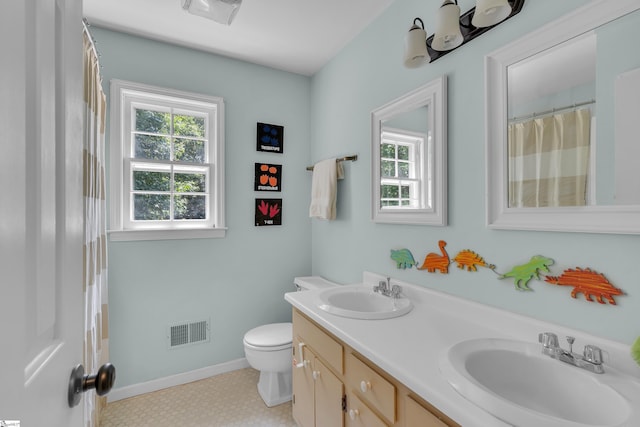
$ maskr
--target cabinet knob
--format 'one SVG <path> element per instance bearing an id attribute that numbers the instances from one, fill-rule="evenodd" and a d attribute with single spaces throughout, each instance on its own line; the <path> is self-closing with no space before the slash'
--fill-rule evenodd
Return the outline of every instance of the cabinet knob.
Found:
<path id="1" fill-rule="evenodd" d="M 368 381 L 363 380 L 360 384 L 360 388 L 362 392 L 363 393 L 365 393 L 373 388 L 370 382 Z"/>
<path id="2" fill-rule="evenodd" d="M 320 377 L 320 371 L 316 370 L 315 369 L 312 373 L 313 379 L 316 380 Z"/>
<path id="3" fill-rule="evenodd" d="M 359 410 L 357 409 L 351 409 L 349 412 L 349 416 L 351 420 L 355 420 L 359 415 Z"/>

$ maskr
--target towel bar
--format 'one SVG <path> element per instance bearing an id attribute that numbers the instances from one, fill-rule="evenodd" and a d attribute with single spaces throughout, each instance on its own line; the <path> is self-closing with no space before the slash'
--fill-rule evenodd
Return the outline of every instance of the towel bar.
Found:
<path id="1" fill-rule="evenodd" d="M 358 157 L 357 155 L 350 155 L 352 156 L 347 156 L 339 158 L 336 159 L 337 162 L 348 161 L 357 161 Z M 309 166 L 305 168 L 307 169 L 305 170 L 312 171 L 313 171 L 314 167 L 313 166 Z"/>

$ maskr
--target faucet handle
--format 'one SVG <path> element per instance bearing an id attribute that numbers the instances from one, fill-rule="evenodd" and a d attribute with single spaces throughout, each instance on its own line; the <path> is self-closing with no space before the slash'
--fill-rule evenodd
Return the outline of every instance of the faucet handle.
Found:
<path id="1" fill-rule="evenodd" d="M 539 336 L 539 342 L 546 348 L 557 348 L 559 347 L 559 343 L 557 335 L 553 333 L 549 332 L 544 332 L 546 333 L 540 333 Z"/>
<path id="2" fill-rule="evenodd" d="M 584 360 L 593 364 L 599 365 L 603 363 L 602 351 L 600 348 L 594 345 L 585 345 L 583 355 Z"/>
<path id="3" fill-rule="evenodd" d="M 402 292 L 402 287 L 398 285 L 393 285 L 391 291 L 391 296 L 394 298 L 399 298 Z"/>

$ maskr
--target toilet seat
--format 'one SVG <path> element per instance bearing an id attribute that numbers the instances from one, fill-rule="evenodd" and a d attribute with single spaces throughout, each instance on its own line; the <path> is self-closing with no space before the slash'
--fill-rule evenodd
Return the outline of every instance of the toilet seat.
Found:
<path id="1" fill-rule="evenodd" d="M 245 345 L 256 350 L 267 351 L 276 351 L 286 349 L 292 347 L 292 324 L 290 323 L 278 323 L 263 325 L 250 330 L 245 335 L 243 340 Z"/>

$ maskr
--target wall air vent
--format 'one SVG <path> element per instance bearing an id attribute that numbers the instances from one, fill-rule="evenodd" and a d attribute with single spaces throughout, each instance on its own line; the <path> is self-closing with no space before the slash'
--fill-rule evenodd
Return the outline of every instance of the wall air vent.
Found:
<path id="1" fill-rule="evenodd" d="M 168 326 L 167 331 L 168 345 L 170 349 L 192 344 L 208 342 L 210 341 L 210 324 L 209 320 L 199 320 L 201 321 L 185 322 L 179 323 Z"/>

